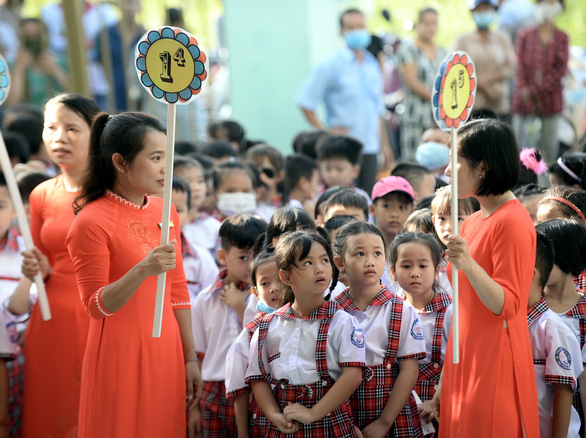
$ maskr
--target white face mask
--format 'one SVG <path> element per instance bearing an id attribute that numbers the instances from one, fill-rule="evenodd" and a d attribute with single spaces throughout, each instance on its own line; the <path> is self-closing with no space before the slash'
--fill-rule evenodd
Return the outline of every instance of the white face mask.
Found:
<path id="1" fill-rule="evenodd" d="M 561 13 L 563 9 L 560 2 L 550 3 L 543 1 L 535 6 L 535 19 L 538 24 L 542 24 L 548 22 L 553 22 L 557 16 Z"/>
<path id="2" fill-rule="evenodd" d="M 253 213 L 257 206 L 255 195 L 251 193 L 227 193 L 218 195 L 218 202 L 217 206 L 219 211 L 226 217 L 243 213 Z"/>

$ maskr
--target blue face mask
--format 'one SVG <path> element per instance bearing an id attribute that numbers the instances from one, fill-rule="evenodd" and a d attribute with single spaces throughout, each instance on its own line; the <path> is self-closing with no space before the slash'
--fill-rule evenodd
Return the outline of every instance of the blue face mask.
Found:
<path id="1" fill-rule="evenodd" d="M 479 12 L 473 13 L 473 18 L 476 24 L 478 29 L 488 29 L 493 21 L 495 17 L 495 13 L 492 11 L 485 11 L 483 12 Z"/>
<path id="2" fill-rule="evenodd" d="M 344 37 L 347 44 L 350 49 L 355 50 L 362 50 L 367 48 L 371 41 L 371 36 L 367 29 L 359 29 L 358 30 L 348 31 L 344 33 Z"/>
<path id="3" fill-rule="evenodd" d="M 257 310 L 263 312 L 267 314 L 270 314 L 277 310 L 269 306 L 263 301 L 259 299 L 256 306 Z"/>

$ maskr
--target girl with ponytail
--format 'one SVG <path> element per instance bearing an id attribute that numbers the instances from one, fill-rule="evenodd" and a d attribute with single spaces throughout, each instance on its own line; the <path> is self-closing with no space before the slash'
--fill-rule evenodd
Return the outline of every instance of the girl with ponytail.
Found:
<path id="1" fill-rule="evenodd" d="M 97 116 L 92 127 L 90 143 L 90 162 L 82 180 L 81 191 L 75 202 L 76 217 L 67 237 L 67 246 L 73 262 L 82 303 L 91 317 L 87 346 L 82 369 L 78 437 L 130 436 L 153 437 L 185 435 L 186 422 L 185 411 L 196 407 L 200 396 L 202 383 L 197 361 L 191 327 L 190 302 L 181 258 L 179 219 L 174 206 L 171 215 L 170 244 L 160 245 L 163 199 L 152 195 L 162 195 L 165 178 L 166 135 L 160 121 L 150 115 L 138 113 L 124 113 L 113 116 L 103 113 Z M 151 337 L 158 275 L 166 271 L 166 285 L 161 338 Z"/>

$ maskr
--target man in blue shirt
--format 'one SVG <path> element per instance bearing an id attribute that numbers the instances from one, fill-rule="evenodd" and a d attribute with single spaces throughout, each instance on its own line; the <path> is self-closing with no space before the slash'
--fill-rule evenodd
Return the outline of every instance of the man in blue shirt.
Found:
<path id="1" fill-rule="evenodd" d="M 361 172 L 356 182 L 358 186 L 369 193 L 376 181 L 377 167 L 377 156 L 381 151 L 385 159 L 385 168 L 391 167 L 393 159 L 382 116 L 384 110 L 383 101 L 383 78 L 378 62 L 366 49 L 371 38 L 366 26 L 364 15 L 358 9 L 348 9 L 340 16 L 341 33 L 346 42 L 347 46 L 322 63 L 315 69 L 298 94 L 296 102 L 311 125 L 317 129 L 324 129 L 324 125 L 318 119 L 315 113 L 317 106 L 323 102 L 326 110 L 326 129 L 335 134 L 347 135 L 357 139 L 363 143 L 363 152 Z"/>

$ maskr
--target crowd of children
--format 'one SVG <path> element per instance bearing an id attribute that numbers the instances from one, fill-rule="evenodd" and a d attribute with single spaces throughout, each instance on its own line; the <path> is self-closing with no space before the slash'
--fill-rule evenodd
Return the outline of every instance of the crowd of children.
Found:
<path id="1" fill-rule="evenodd" d="M 187 433 L 210 437 L 321 436 L 343 437 L 434 436 L 441 428 L 433 401 L 441 379 L 452 322 L 452 289 L 448 275 L 449 245 L 454 234 L 451 215 L 452 193 L 442 177 L 415 163 L 402 163 L 388 176 L 381 177 L 369 195 L 353 185 L 360 170 L 361 143 L 342 135 L 305 134 L 297 153 L 284 158 L 274 146 L 224 143 L 210 158 L 203 148 L 175 156 L 172 197 L 175 241 L 187 288 L 170 299 L 180 331 L 187 327 L 181 312 L 190 308 L 193 343 L 181 332 L 183 350 L 187 375 L 197 384 L 196 364 L 203 380 L 200 405 L 188 408 Z M 95 108 L 71 95 L 48 103 L 45 131 L 56 130 L 60 139 L 52 140 L 46 131 L 46 144 L 63 174 L 32 191 L 31 187 L 47 176 L 30 170 L 17 175 L 26 205 L 30 196 L 36 250 L 24 252 L 14 222 L 14 209 L 3 177 L 0 186 L 0 436 L 38 436 L 36 429 L 62 436 L 77 429 L 77 418 L 45 419 L 32 400 L 21 416 L 23 363 L 34 371 L 24 373 L 24 396 L 46 402 L 39 390 L 68 405 L 62 411 L 77 414 L 80 399 L 62 392 L 83 389 L 79 436 L 97 436 L 96 404 L 110 396 L 137 402 L 127 381 L 124 396 L 107 392 L 112 386 L 98 390 L 100 376 L 116 368 L 106 352 L 130 347 L 118 337 L 139 338 L 147 345 L 152 340 L 127 324 L 142 320 L 127 308 L 147 292 L 135 287 L 124 303 L 115 298 L 116 284 L 132 272 L 116 229 L 160 203 L 131 197 L 143 179 L 131 164 L 149 150 L 143 135 L 132 144 L 138 154 L 126 160 L 115 132 L 117 117 L 99 116 L 102 126 L 91 140 L 85 113 Z M 545 165 L 537 152 L 521 153 L 521 164 L 529 176 L 514 191 L 537 225 L 535 273 L 526 307 L 538 396 L 541 436 L 577 437 L 584 422 L 586 347 L 586 159 L 571 153 L 550 166 L 551 187 L 542 186 Z M 92 194 L 81 174 L 87 157 L 68 156 L 68 150 L 91 145 L 89 160 L 114 160 L 115 174 L 102 178 L 129 178 Z M 49 369 L 62 367 L 62 358 L 48 347 L 57 342 L 86 342 L 90 312 L 92 320 L 85 356 L 69 347 L 72 364 L 65 372 L 78 380 L 75 387 L 37 370 L 40 362 Z M 67 321 L 71 326 L 44 330 L 50 323 L 41 321 L 30 278 L 39 271 L 44 275 L 55 320 Z M 59 314 L 59 280 L 73 281 L 75 268 L 84 305 L 75 289 L 75 309 Z M 151 232 L 136 224 L 129 237 L 142 256 L 157 246 Z M 110 251 L 112 264 L 87 265 L 83 256 L 98 243 Z M 459 226 L 482 208 L 474 197 L 457 200 Z M 71 203 L 81 189 L 90 195 L 75 221 Z M 129 117 L 149 135 L 162 138 L 155 122 Z M 101 207 L 119 210 L 130 205 L 136 210 L 97 220 Z M 140 361 L 159 351 L 133 347 L 127 353 Z M 83 135 L 61 133 L 73 123 L 80 125 Z M 134 419 L 117 418 L 120 423 L 138 418 L 134 408 L 119 412 Z M 155 372 L 143 362 L 131 374 Z M 69 255 L 64 240 L 72 221 L 78 235 L 68 233 Z M 38 379 L 53 379 L 61 388 L 54 388 Z M 103 270 L 99 291 L 95 278 L 98 268 Z M 83 226 L 90 227 L 90 241 L 84 241 Z M 33 310 L 28 330 L 22 319 Z M 167 384 L 156 387 L 164 399 Z M 110 155 L 105 155 L 106 143 L 114 145 Z M 59 247 L 50 245 L 55 238 L 63 238 Z M 89 165 L 97 176 L 105 169 Z M 107 256 L 96 248 L 96 260 Z"/>

